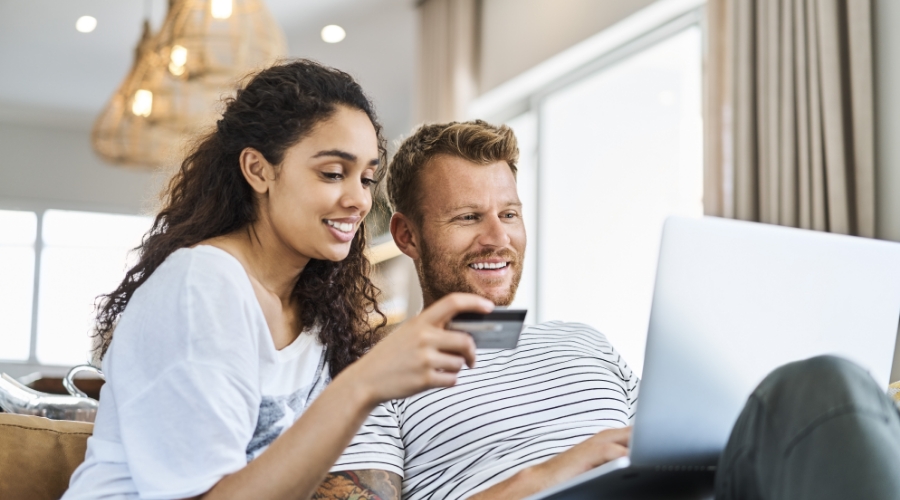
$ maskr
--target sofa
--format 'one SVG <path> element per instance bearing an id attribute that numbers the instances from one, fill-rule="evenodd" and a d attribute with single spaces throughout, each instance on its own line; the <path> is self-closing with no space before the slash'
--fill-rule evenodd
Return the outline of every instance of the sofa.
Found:
<path id="1" fill-rule="evenodd" d="M 93 423 L 49 420 L 41 417 L 0 413 L 0 499 L 9 500 L 27 499 L 32 500 L 48 500 L 60 498 L 67 488 L 70 476 L 84 458 L 87 438 L 92 434 Z M 900 381 L 890 386 L 889 393 L 900 406 Z"/>
<path id="2" fill-rule="evenodd" d="M 87 439 L 92 435 L 93 423 L 52 420 L 35 416 L 0 413 L 0 499 L 9 500 L 27 499 L 31 500 L 58 499 L 66 491 L 71 474 L 84 459 Z"/>

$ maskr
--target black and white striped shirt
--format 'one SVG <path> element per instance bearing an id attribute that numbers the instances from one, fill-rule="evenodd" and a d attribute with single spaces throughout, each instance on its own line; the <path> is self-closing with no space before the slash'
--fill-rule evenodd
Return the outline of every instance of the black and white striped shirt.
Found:
<path id="1" fill-rule="evenodd" d="M 476 368 L 462 370 L 454 387 L 428 391 L 406 399 L 387 402 L 376 408 L 331 471 L 378 469 L 393 472 L 403 477 L 402 497 L 409 500 L 465 498 L 511 476 L 521 469 L 544 461 L 570 448 L 603 429 L 623 427 L 632 422 L 638 395 L 638 379 L 603 334 L 584 324 L 548 322 L 525 328 L 515 350 L 479 350 Z"/>

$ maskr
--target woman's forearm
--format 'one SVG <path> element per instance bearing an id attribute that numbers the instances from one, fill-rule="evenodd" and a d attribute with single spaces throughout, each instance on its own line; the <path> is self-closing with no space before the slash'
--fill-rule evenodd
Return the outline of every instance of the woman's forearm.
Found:
<path id="1" fill-rule="evenodd" d="M 254 500 L 287 499 L 309 499 L 378 402 L 407 397 L 427 389 L 452 386 L 456 381 L 457 374 L 464 364 L 475 366 L 475 346 L 471 336 L 464 333 L 447 331 L 442 328 L 457 313 L 467 311 L 486 313 L 493 309 L 493 304 L 484 298 L 470 294 L 450 294 L 405 323 L 358 360 L 343 370 L 321 394 L 294 425 L 273 442 L 271 446 L 245 468 L 222 479 L 202 498 L 250 498 Z"/>
<path id="2" fill-rule="evenodd" d="M 271 444 L 267 450 L 241 470 L 222 479 L 202 499 L 250 498 L 254 500 L 287 499 L 309 499 L 331 467 L 337 460 L 375 405 L 365 387 L 357 382 L 358 378 L 346 373 L 354 370 L 348 369 L 328 386 L 293 425 Z"/>

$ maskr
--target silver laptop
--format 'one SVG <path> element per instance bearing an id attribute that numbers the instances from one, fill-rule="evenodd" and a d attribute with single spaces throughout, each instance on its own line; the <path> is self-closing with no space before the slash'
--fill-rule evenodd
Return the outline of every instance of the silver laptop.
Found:
<path id="1" fill-rule="evenodd" d="M 865 367 L 880 386 L 888 387 L 900 316 L 900 244 L 769 225 L 706 217 L 701 219 L 671 217 L 664 225 L 648 334 L 644 370 L 629 457 L 616 460 L 529 499 L 634 498 L 660 490 L 673 497 L 702 498 L 710 497 L 715 466 L 747 397 L 769 372 L 786 363 L 823 354 L 841 355 Z"/>

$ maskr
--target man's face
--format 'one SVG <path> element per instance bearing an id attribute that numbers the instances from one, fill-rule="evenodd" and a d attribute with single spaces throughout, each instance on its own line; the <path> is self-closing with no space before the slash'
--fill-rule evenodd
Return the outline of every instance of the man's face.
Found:
<path id="1" fill-rule="evenodd" d="M 453 292 L 468 292 L 484 296 L 498 305 L 508 305 L 512 302 L 521 276 L 526 242 L 526 235 L 515 178 L 506 162 L 501 161 L 485 166 L 476 164 L 457 157 L 442 155 L 433 159 L 420 180 L 422 221 L 419 231 L 420 259 L 416 262 L 426 304 Z"/>

